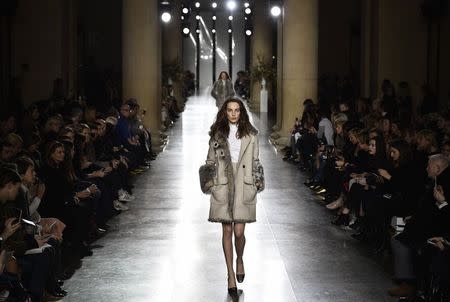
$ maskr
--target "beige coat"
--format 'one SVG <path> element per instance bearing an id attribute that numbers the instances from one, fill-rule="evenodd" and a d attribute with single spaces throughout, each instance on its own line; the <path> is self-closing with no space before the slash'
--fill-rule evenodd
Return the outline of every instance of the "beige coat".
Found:
<path id="1" fill-rule="evenodd" d="M 214 185 L 211 190 L 209 221 L 214 222 L 233 222 L 248 223 L 256 221 L 256 214 L 257 190 L 253 173 L 253 168 L 255 164 L 259 164 L 259 144 L 257 134 L 252 134 L 241 139 L 241 146 L 238 163 L 234 172 L 227 138 L 219 136 L 210 139 L 208 154 L 206 164 L 214 164 L 216 171 L 214 181 Z"/>

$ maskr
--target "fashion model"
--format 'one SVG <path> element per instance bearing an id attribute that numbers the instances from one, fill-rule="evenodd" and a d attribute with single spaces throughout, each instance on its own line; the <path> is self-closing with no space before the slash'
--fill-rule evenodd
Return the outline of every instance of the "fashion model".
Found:
<path id="1" fill-rule="evenodd" d="M 216 102 L 216 106 L 220 109 L 224 102 L 235 94 L 231 80 L 227 72 L 223 71 L 219 74 L 219 76 L 218 80 L 214 83 L 213 88 L 211 92 L 211 95 L 215 98 Z"/>
<path id="2" fill-rule="evenodd" d="M 228 275 L 228 292 L 232 295 L 238 295 L 236 280 L 240 283 L 244 281 L 245 274 L 243 256 L 246 239 L 244 233 L 246 223 L 256 222 L 256 194 L 264 189 L 264 178 L 263 169 L 259 159 L 259 147 L 257 131 L 250 122 L 247 111 L 242 101 L 236 97 L 232 97 L 224 102 L 217 115 L 216 120 L 210 129 L 209 149 L 205 165 L 200 168 L 200 177 L 203 192 L 211 194 L 210 203 L 209 221 L 221 223 L 223 232 L 222 241 Z M 237 256 L 236 263 L 236 273 L 233 266 L 233 248 L 232 239 L 233 233 L 235 238 L 235 248 Z"/>

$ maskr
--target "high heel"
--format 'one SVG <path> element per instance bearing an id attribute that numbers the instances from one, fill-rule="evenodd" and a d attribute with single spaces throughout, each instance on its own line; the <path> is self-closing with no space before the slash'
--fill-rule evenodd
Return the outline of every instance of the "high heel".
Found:
<path id="1" fill-rule="evenodd" d="M 233 297 L 237 297 L 238 295 L 238 290 L 236 286 L 232 287 L 228 287 L 228 294 Z M 230 278 L 230 276 L 228 276 L 228 281 Z"/>
<path id="2" fill-rule="evenodd" d="M 236 278 L 238 283 L 242 283 L 244 281 L 245 275 L 246 274 L 236 274 Z"/>
<path id="3" fill-rule="evenodd" d="M 243 282 L 245 277 L 245 273 L 236 273 L 236 278 L 238 283 L 242 283 Z M 238 260 L 238 259 L 236 259 L 236 270 L 237 272 Z M 242 268 L 243 266 L 243 261 L 241 261 L 242 263 Z"/>
<path id="4" fill-rule="evenodd" d="M 228 288 L 228 294 L 233 297 L 238 296 L 238 291 L 237 287 L 231 287 L 233 288 Z"/>

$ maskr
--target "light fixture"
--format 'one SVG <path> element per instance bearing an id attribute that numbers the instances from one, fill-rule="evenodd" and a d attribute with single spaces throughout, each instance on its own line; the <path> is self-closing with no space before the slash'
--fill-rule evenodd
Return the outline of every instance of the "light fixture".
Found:
<path id="1" fill-rule="evenodd" d="M 182 34 L 188 35 L 190 33 L 190 29 L 188 27 L 184 27 L 182 31 L 184 33 Z"/>
<path id="2" fill-rule="evenodd" d="M 245 14 L 249 15 L 250 13 L 251 15 L 251 9 L 250 8 L 246 8 L 245 10 Z"/>
<path id="3" fill-rule="evenodd" d="M 212 33 L 216 33 L 216 29 L 212 29 Z"/>
<path id="4" fill-rule="evenodd" d="M 247 36 L 251 36 L 252 35 L 252 31 L 249 29 L 247 30 L 245 31 L 247 32 L 245 32 Z"/>
<path id="5" fill-rule="evenodd" d="M 215 2 L 212 3 L 212 8 L 217 8 L 217 3 Z"/>
<path id="6" fill-rule="evenodd" d="M 228 18 L 228 20 L 232 21 L 233 20 L 233 16 L 230 15 Z"/>
<path id="7" fill-rule="evenodd" d="M 272 16 L 277 17 L 281 14 L 281 8 L 277 5 L 276 5 L 272 7 L 270 13 L 271 11 Z"/>
<path id="8" fill-rule="evenodd" d="M 227 5 L 228 9 L 233 10 L 235 9 L 237 5 L 235 1 L 233 0 L 229 0 L 227 3 Z"/>
<path id="9" fill-rule="evenodd" d="M 200 33 L 200 29 L 197 29 L 196 32 L 198 35 Z"/>
<path id="10" fill-rule="evenodd" d="M 251 5 L 247 2 L 245 2 L 244 5 L 245 8 L 247 8 Z"/>
<path id="11" fill-rule="evenodd" d="M 166 23 L 170 22 L 172 17 L 170 13 L 166 12 L 164 12 L 161 14 L 161 18 L 164 23 Z"/>
<path id="12" fill-rule="evenodd" d="M 200 15 L 196 15 L 195 19 L 196 17 L 196 20 L 200 20 Z"/>
<path id="13" fill-rule="evenodd" d="M 232 33 L 232 29 L 230 29 L 232 28 L 228 29 L 228 33 Z"/>
<path id="14" fill-rule="evenodd" d="M 184 14 L 188 14 L 189 13 L 189 9 L 186 7 L 185 6 L 182 10 L 183 15 Z"/>
<path id="15" fill-rule="evenodd" d="M 181 20 L 184 20 L 184 16 L 181 16 Z"/>
<path id="16" fill-rule="evenodd" d="M 248 20 L 248 18 L 246 17 L 243 18 L 246 20 Z"/>
<path id="17" fill-rule="evenodd" d="M 214 14 L 212 17 L 212 20 L 216 20 L 217 18 Z"/>
<path id="18" fill-rule="evenodd" d="M 196 2 L 195 5 L 196 8 L 199 8 L 200 6 L 200 2 Z"/>

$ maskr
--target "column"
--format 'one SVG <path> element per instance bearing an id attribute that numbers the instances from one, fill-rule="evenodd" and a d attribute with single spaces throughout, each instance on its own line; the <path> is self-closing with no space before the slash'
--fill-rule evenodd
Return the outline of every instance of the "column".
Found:
<path id="1" fill-rule="evenodd" d="M 251 8 L 254 10 L 253 25 L 253 32 L 251 44 L 251 69 L 258 65 L 258 57 L 263 58 L 265 62 L 272 62 L 272 20 L 267 5 L 255 5 Z M 252 110 L 259 111 L 261 85 L 260 81 L 252 80 L 251 85 L 251 91 L 250 106 Z M 273 85 L 267 85 L 269 99 L 271 95 L 270 89 Z"/>
<path id="2" fill-rule="evenodd" d="M 152 133 L 157 135 L 160 128 L 161 120 L 161 46 L 160 20 L 158 12 L 158 1 L 154 0 L 128 0 L 123 2 L 123 28 L 122 43 L 123 59 L 122 63 L 123 71 L 123 100 L 136 97 L 142 109 L 146 109 L 147 113 L 143 121 L 145 125 Z M 157 139 L 153 143 L 158 144 Z"/>
<path id="3" fill-rule="evenodd" d="M 301 117 L 303 110 L 302 104 L 305 99 L 310 98 L 317 102 L 318 59 L 318 0 L 286 0 L 284 3 L 284 11 L 282 31 L 282 66 L 281 83 L 282 102 L 281 107 L 281 121 L 276 121 L 281 127 L 277 134 L 271 137 L 279 137 L 276 141 L 277 144 L 284 145 L 287 143 L 287 139 L 289 132 L 293 125 L 296 117 Z"/>
<path id="4" fill-rule="evenodd" d="M 163 50 L 162 55 L 163 64 L 179 64 L 179 66 L 182 66 L 182 43 L 181 39 L 182 35 L 181 30 L 181 0 L 173 0 L 172 20 L 168 23 L 162 25 L 162 46 Z M 182 97 L 182 83 L 181 79 L 176 80 L 172 79 L 173 81 L 173 94 L 177 101 L 179 108 L 183 108 L 184 101 Z"/>

